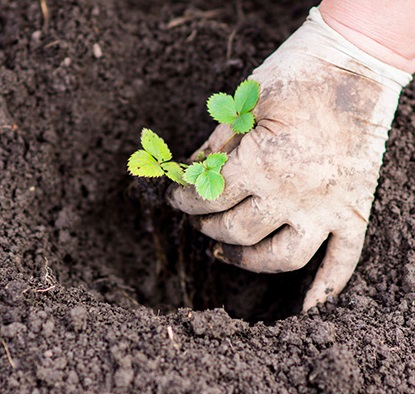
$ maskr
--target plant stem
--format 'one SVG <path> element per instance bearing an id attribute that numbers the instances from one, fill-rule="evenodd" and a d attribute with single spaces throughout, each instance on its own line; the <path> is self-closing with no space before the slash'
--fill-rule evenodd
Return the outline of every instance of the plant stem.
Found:
<path id="1" fill-rule="evenodd" d="M 236 133 L 235 133 L 227 140 L 226 141 L 217 151 L 217 152 L 221 152 L 226 146 L 236 135 Z"/>

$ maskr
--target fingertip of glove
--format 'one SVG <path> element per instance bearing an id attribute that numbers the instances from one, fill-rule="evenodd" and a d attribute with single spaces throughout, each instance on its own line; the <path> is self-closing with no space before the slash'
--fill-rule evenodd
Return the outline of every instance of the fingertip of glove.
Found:
<path id="1" fill-rule="evenodd" d="M 309 289 L 307 293 L 303 302 L 302 312 L 306 313 L 314 308 L 316 308 L 319 303 L 324 303 L 326 299 L 321 299 L 321 297 L 317 297 L 317 295 L 311 290 L 313 289 Z"/>
<path id="2" fill-rule="evenodd" d="M 229 263 L 226 258 L 224 254 L 222 244 L 218 243 L 214 246 L 213 250 L 213 254 L 215 258 L 223 262 L 228 263 Z"/>
<path id="3" fill-rule="evenodd" d="M 238 266 L 241 266 L 242 264 L 243 249 L 241 246 L 231 245 L 222 243 L 218 243 L 214 246 L 213 253 L 214 257 L 219 260 L 225 263 Z"/>

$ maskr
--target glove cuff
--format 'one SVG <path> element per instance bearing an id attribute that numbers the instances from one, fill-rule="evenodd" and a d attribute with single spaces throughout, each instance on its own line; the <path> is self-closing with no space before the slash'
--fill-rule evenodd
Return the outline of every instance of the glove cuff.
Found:
<path id="1" fill-rule="evenodd" d="M 313 7 L 310 11 L 307 20 L 299 30 L 306 30 L 309 38 L 322 48 L 326 55 L 324 60 L 336 65 L 365 76 L 378 82 L 392 89 L 399 94 L 402 88 L 412 81 L 412 75 L 395 67 L 385 63 L 363 51 L 350 42 L 339 33 L 333 29 L 324 21 L 320 12 L 317 7 Z M 354 62 L 349 61 L 354 60 Z"/>

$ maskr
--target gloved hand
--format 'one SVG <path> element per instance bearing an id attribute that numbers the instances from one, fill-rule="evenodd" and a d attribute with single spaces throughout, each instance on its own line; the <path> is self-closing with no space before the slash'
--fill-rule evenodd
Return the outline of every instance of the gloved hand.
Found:
<path id="1" fill-rule="evenodd" d="M 222 171 L 226 184 L 223 194 L 216 201 L 205 201 L 191 188 L 179 187 L 172 192 L 171 201 L 173 206 L 191 215 L 200 215 L 192 219 L 203 233 L 223 243 L 215 246 L 215 256 L 224 261 L 254 272 L 281 272 L 299 269 L 307 263 L 325 240 L 329 237 L 326 255 L 305 298 L 304 310 L 326 300 L 328 296 L 339 294 L 351 276 L 360 256 L 386 141 L 402 87 L 411 81 L 411 76 L 368 55 L 351 44 L 326 24 L 317 9 L 312 9 L 308 20 L 273 54 L 249 77 L 260 83 L 261 95 L 254 112 L 257 122 L 256 128 L 243 137 L 238 146 L 230 152 L 229 159 Z M 218 150 L 233 133 L 228 126 L 219 125 L 202 148 L 209 152 Z"/>

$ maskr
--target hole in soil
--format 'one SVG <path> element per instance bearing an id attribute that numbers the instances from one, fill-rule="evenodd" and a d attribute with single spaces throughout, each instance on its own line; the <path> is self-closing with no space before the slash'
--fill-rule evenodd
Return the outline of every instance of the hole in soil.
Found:
<path id="1" fill-rule="evenodd" d="M 164 195 L 167 184 L 155 187 L 151 181 L 139 179 L 128 186 L 125 194 L 114 195 L 102 208 L 86 221 L 92 227 L 87 230 L 91 238 L 96 237 L 99 245 L 105 244 L 100 257 L 109 261 L 94 273 L 93 289 L 108 302 L 120 304 L 120 298 L 130 297 L 134 302 L 151 307 L 159 313 L 170 313 L 181 307 L 190 307 L 196 310 L 202 310 L 223 307 L 233 318 L 240 318 L 252 323 L 259 321 L 269 323 L 300 312 L 304 295 L 324 254 L 325 244 L 316 254 L 306 267 L 295 272 L 280 274 L 255 274 L 236 267 L 224 264 L 214 259 L 211 252 L 214 242 L 192 228 L 183 214 L 173 210 L 165 203 Z M 101 260 L 95 256 L 96 261 Z M 94 253 L 100 253 L 95 249 Z"/>

